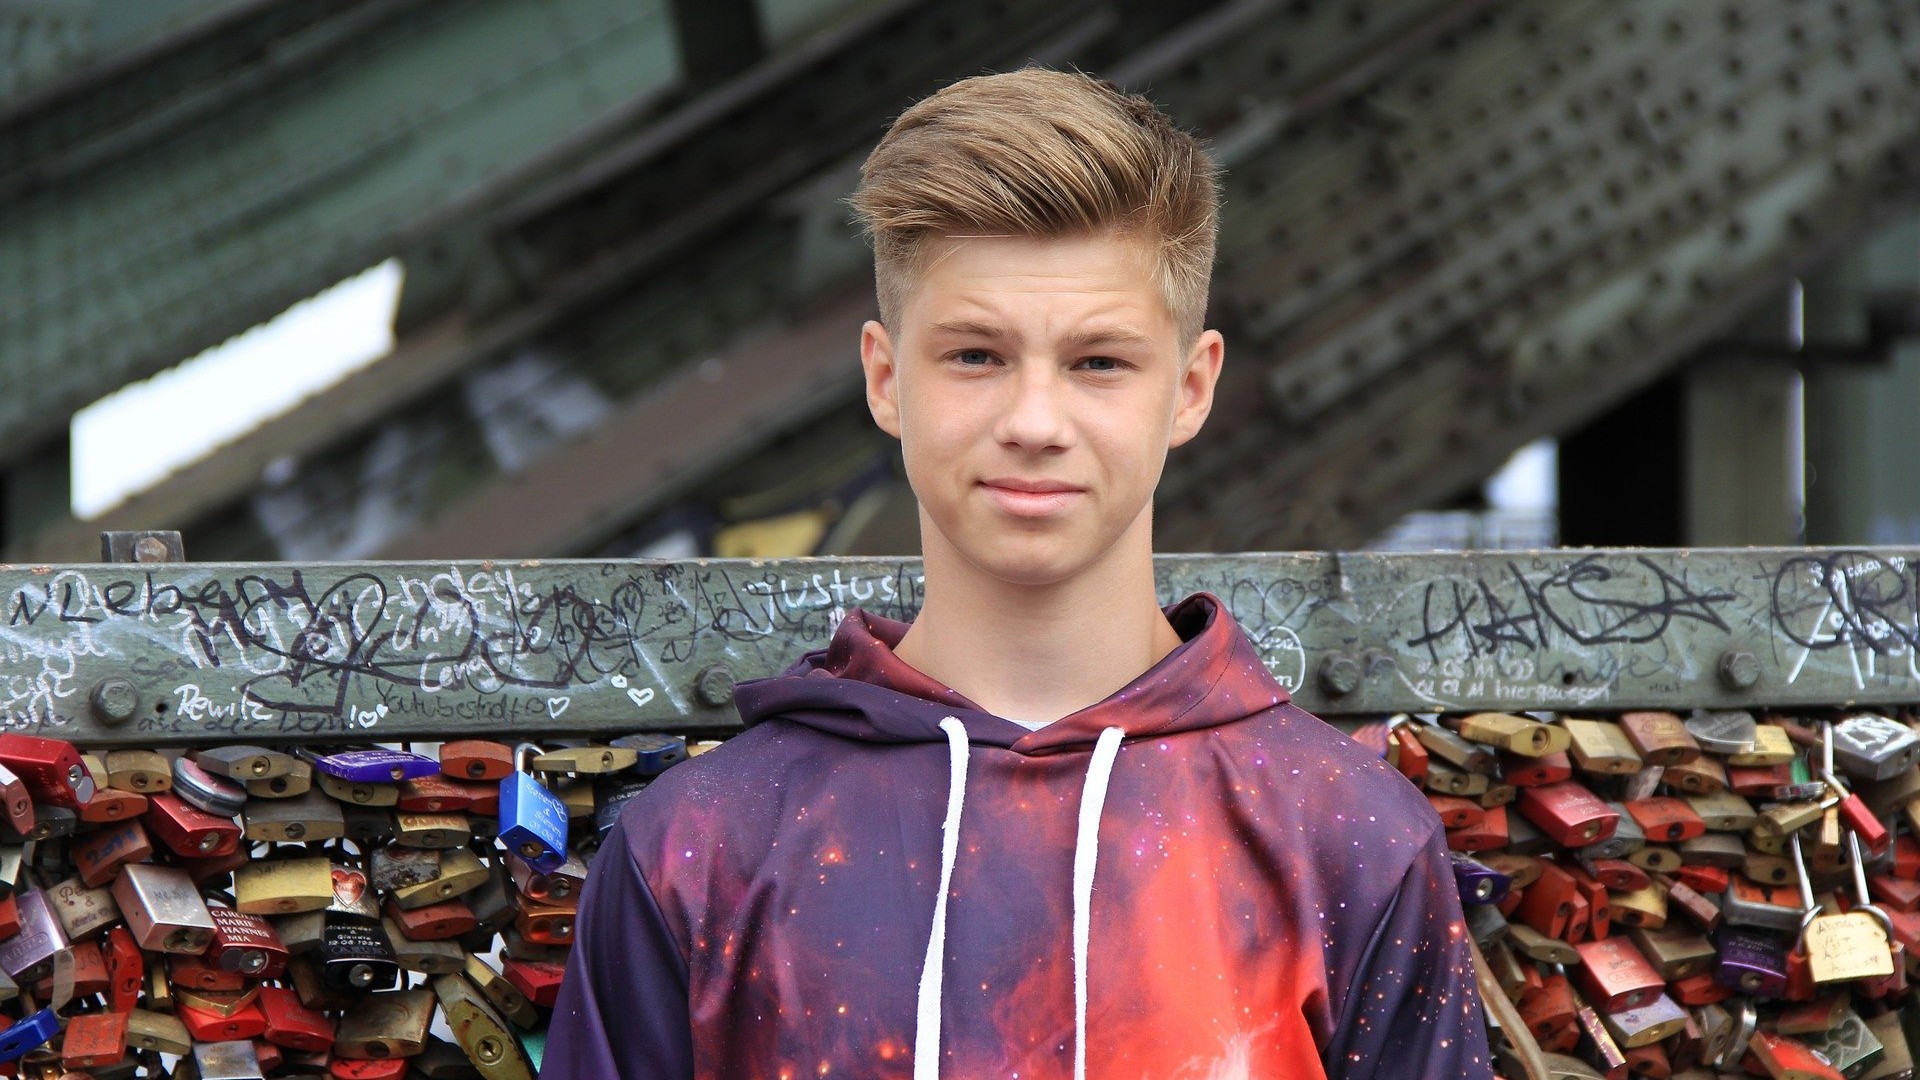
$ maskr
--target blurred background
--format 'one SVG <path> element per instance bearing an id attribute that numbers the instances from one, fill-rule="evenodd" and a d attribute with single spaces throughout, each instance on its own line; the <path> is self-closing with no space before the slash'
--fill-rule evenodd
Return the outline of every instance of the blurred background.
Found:
<path id="1" fill-rule="evenodd" d="M 1211 142 L 1228 173 L 1211 320 L 1230 342 L 1218 403 L 1202 436 L 1170 457 L 1155 516 L 1162 551 L 1920 542 L 1920 0 L 374 0 L 0 0 L 0 561 L 91 561 L 105 529 L 180 528 L 192 560 L 918 553 L 914 508 L 893 441 L 872 426 L 860 389 L 856 328 L 872 310 L 869 259 L 843 205 L 865 152 L 904 105 L 953 78 L 1032 63 L 1081 67 L 1148 95 Z"/>

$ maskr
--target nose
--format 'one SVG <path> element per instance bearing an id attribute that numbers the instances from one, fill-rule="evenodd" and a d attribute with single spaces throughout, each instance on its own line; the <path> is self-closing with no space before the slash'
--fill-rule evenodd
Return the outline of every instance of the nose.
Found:
<path id="1" fill-rule="evenodd" d="M 1052 363 L 1029 362 L 1018 365 L 1016 377 L 1007 380 L 1009 399 L 1005 401 L 997 426 L 996 437 L 1004 444 L 1037 451 L 1067 446 L 1071 429 L 1065 398 L 1070 389 L 1065 378 Z"/>

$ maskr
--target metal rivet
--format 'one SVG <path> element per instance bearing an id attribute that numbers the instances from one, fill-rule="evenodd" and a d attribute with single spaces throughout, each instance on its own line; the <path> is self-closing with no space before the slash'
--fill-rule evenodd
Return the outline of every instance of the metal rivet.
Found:
<path id="1" fill-rule="evenodd" d="M 1319 665 L 1318 676 L 1322 687 L 1329 696 L 1339 697 L 1352 693 L 1359 687 L 1363 672 L 1359 662 L 1347 654 L 1336 651 L 1326 655 Z"/>
<path id="2" fill-rule="evenodd" d="M 123 724 L 131 720 L 138 707 L 138 690 L 129 680 L 112 676 L 96 683 L 88 697 L 95 717 L 104 724 L 113 725 Z"/>
<path id="3" fill-rule="evenodd" d="M 722 665 L 713 665 L 703 670 L 696 679 L 695 688 L 696 697 L 707 706 L 717 708 L 726 706 L 732 701 L 734 680 L 729 669 Z"/>

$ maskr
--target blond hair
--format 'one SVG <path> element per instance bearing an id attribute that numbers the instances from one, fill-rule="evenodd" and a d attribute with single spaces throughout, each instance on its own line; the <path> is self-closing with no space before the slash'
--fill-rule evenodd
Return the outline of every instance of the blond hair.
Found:
<path id="1" fill-rule="evenodd" d="M 1196 138 L 1178 128 L 1148 100 L 1081 73 L 1029 68 L 960 80 L 917 102 L 898 118 L 866 160 L 851 204 L 874 245 L 877 296 L 883 323 L 898 332 L 900 313 L 919 275 L 923 253 L 942 237 L 992 235 L 1058 237 L 1111 232 L 1143 238 L 1154 246 L 1158 282 L 1185 347 L 1202 330 L 1216 239 L 1219 196 L 1218 170 Z"/>

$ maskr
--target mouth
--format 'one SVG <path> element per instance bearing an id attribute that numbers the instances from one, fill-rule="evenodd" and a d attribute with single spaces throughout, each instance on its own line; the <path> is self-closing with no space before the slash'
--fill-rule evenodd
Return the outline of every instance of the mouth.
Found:
<path id="1" fill-rule="evenodd" d="M 1028 483 L 1017 481 L 983 481 L 981 485 L 995 502 L 1006 512 L 1016 517 L 1041 518 L 1060 513 L 1086 492 L 1082 489 L 1050 483 Z"/>

